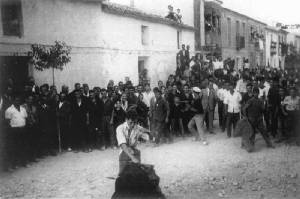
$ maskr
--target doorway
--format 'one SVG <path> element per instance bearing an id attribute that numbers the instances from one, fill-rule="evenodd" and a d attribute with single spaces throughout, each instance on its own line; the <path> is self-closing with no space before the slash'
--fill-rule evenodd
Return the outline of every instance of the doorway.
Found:
<path id="1" fill-rule="evenodd" d="M 30 59 L 30 57 L 26 56 L 0 56 L 0 79 L 1 91 L 5 91 L 3 90 L 6 89 L 7 84 L 7 80 L 11 78 L 13 80 L 15 88 L 17 91 L 21 91 L 24 87 L 24 85 L 26 82 L 28 78 L 28 63 Z"/>
<path id="2" fill-rule="evenodd" d="M 139 56 L 138 59 L 138 67 L 139 83 L 141 85 L 145 85 L 145 83 L 149 83 L 148 69 L 149 61 L 149 57 L 143 56 Z"/>

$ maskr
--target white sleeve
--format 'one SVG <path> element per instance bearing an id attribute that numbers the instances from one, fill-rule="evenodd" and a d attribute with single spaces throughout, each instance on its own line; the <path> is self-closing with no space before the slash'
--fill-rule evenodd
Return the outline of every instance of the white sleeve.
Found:
<path id="1" fill-rule="evenodd" d="M 122 145 L 123 144 L 127 144 L 125 134 L 124 136 L 122 125 L 121 125 L 117 127 L 116 132 L 116 137 L 118 142 L 118 146 Z"/>
<path id="2" fill-rule="evenodd" d="M 27 118 L 28 116 L 27 112 L 25 108 L 23 108 L 24 113 L 24 117 Z"/>
<path id="3" fill-rule="evenodd" d="M 1 97 L 0 100 L 0 110 L 2 110 L 3 101 Z"/>
<path id="4" fill-rule="evenodd" d="M 9 108 L 5 111 L 5 119 L 12 119 L 12 114 Z"/>
<path id="5" fill-rule="evenodd" d="M 238 101 L 240 102 L 242 99 L 242 97 L 240 93 L 238 93 Z"/>

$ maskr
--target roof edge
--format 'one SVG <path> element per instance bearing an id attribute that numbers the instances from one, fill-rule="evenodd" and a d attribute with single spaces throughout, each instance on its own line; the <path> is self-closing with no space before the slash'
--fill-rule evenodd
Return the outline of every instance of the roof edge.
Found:
<path id="1" fill-rule="evenodd" d="M 180 23 L 178 23 L 169 19 L 167 19 L 161 16 L 147 13 L 144 12 L 135 8 L 114 3 L 106 2 L 108 1 L 103 1 L 102 4 L 102 10 L 107 13 L 112 14 L 133 18 L 146 21 L 168 25 L 179 29 L 184 29 L 192 31 L 196 31 L 196 28 L 192 26 Z"/>
<path id="2" fill-rule="evenodd" d="M 254 21 L 263 25 L 267 26 L 267 24 L 266 23 L 253 18 L 246 15 L 230 9 L 228 8 L 223 7 L 223 9 L 236 14 L 242 16 L 246 18 Z"/>

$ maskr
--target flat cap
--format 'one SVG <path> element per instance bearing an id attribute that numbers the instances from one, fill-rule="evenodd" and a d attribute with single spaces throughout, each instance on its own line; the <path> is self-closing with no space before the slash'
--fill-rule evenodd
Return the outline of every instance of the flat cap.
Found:
<path id="1" fill-rule="evenodd" d="M 193 89 L 192 90 L 197 93 L 200 93 L 201 91 L 201 89 L 197 87 L 193 87 Z"/>

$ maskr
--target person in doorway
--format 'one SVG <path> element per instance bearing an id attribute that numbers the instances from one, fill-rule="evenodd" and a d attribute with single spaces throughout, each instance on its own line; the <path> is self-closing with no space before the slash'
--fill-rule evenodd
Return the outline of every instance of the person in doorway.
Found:
<path id="1" fill-rule="evenodd" d="M 146 107 L 150 108 L 150 102 L 153 97 L 154 99 L 154 94 L 151 90 L 150 84 L 148 83 L 146 83 L 145 86 L 145 92 L 143 92 L 143 102 L 148 106 Z M 164 84 L 160 85 L 163 86 L 163 85 Z"/>

